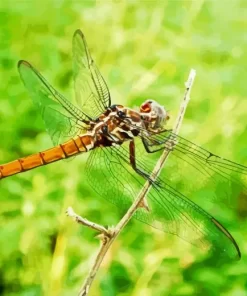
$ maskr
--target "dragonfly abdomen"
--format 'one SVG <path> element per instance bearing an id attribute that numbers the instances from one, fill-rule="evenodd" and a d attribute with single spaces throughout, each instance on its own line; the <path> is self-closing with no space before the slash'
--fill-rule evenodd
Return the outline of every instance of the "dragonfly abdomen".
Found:
<path id="1" fill-rule="evenodd" d="M 49 149 L 26 157 L 17 159 L 11 162 L 1 165 L 0 166 L 0 179 L 16 174 L 24 172 L 50 163 L 76 155 L 80 153 L 86 152 L 94 148 L 94 143 L 92 135 L 82 135 L 84 136 L 79 136 L 68 141 L 64 143 Z"/>

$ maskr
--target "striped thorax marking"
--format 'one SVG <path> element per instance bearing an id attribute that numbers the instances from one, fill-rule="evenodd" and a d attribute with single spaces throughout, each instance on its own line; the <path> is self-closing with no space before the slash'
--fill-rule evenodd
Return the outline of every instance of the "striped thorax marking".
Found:
<path id="1" fill-rule="evenodd" d="M 95 135 L 96 140 L 99 139 L 103 146 L 104 144 L 104 139 L 108 140 L 107 141 L 107 146 L 115 144 L 120 144 L 126 141 L 131 140 L 139 134 L 140 129 L 143 125 L 141 118 L 140 113 L 125 107 L 119 105 L 117 106 L 112 106 L 113 111 L 110 108 L 103 114 L 98 118 L 98 122 L 96 123 L 91 131 L 91 136 Z"/>

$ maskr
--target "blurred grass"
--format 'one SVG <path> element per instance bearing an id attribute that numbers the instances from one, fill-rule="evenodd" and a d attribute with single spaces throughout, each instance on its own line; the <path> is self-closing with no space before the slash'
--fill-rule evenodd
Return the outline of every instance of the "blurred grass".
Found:
<path id="1" fill-rule="evenodd" d="M 109 86 L 114 102 L 136 107 L 149 97 L 163 104 L 175 116 L 183 91 L 183 86 L 191 67 L 197 69 L 197 77 L 192 92 L 192 99 L 180 134 L 212 150 L 213 152 L 247 165 L 246 131 L 247 89 L 246 79 L 247 58 L 246 18 L 247 10 L 246 1 L 193 1 L 42 1 L 9 1 L 0 3 L 0 58 L 1 62 L 0 109 L 0 159 L 1 163 L 48 148 L 52 145 L 38 111 L 34 108 L 18 75 L 16 67 L 18 59 L 26 59 L 42 72 L 53 85 L 68 97 L 72 97 L 71 37 L 78 27 L 84 32 L 93 56 Z M 71 205 L 85 217 L 106 225 L 114 224 L 119 217 L 115 208 L 97 196 L 85 183 L 83 172 L 87 156 L 81 156 L 68 163 L 61 162 L 1 181 L 0 198 L 0 295 L 75 295 L 92 262 L 98 244 L 91 231 L 76 225 L 63 214 L 67 206 Z M 220 210 L 219 218 L 233 234 L 240 246 L 244 258 L 239 262 L 216 265 L 214 258 L 207 258 L 200 251 L 176 237 L 156 231 L 135 221 L 131 221 L 110 251 L 94 283 L 91 294 L 104 296 L 119 295 L 123 296 L 156 295 L 214 295 L 237 296 L 246 295 L 247 286 L 246 273 L 247 246 L 246 239 L 246 195 L 240 200 L 238 212 Z"/>

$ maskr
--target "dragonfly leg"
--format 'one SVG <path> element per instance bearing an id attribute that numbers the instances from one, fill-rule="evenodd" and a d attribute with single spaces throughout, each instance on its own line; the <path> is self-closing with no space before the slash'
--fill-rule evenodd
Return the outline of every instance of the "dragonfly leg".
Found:
<path id="1" fill-rule="evenodd" d="M 132 167 L 135 171 L 136 172 L 143 177 L 148 180 L 149 180 L 150 183 L 152 183 L 154 182 L 148 174 L 137 168 L 136 164 L 135 151 L 135 144 L 133 140 L 131 140 L 129 145 L 129 149 L 130 163 Z M 143 198 L 139 204 L 139 207 L 145 208 L 148 211 L 150 211 L 150 209 L 147 202 L 146 198 Z"/>
<path id="2" fill-rule="evenodd" d="M 147 153 L 154 153 L 165 149 L 164 147 L 164 143 L 162 142 L 153 144 L 149 144 L 151 143 L 146 139 L 142 138 L 142 141 L 145 149 Z M 161 145 L 158 147 L 156 146 Z"/>
<path id="3" fill-rule="evenodd" d="M 150 149 L 150 145 L 149 145 L 147 140 L 143 138 L 142 137 L 142 141 L 145 149 L 147 153 L 153 153 L 158 151 L 156 150 L 154 150 Z M 160 148 L 160 150 L 162 149 L 164 148 Z"/>
<path id="4" fill-rule="evenodd" d="M 169 133 L 173 130 L 169 130 L 163 129 L 165 130 L 156 133 L 156 134 L 154 133 L 147 138 L 143 137 L 142 136 L 142 141 L 145 149 L 147 153 L 154 153 L 165 149 L 168 150 L 173 150 L 173 148 L 176 144 L 176 142 L 175 138 L 169 137 Z M 164 138 L 160 136 L 164 134 Z"/>
<path id="5" fill-rule="evenodd" d="M 152 183 L 154 182 L 150 175 L 147 173 L 138 168 L 136 164 L 135 149 L 135 143 L 133 139 L 129 144 L 129 157 L 130 163 L 132 167 L 135 171 L 137 173 L 141 176 L 145 178 L 147 180 Z"/>

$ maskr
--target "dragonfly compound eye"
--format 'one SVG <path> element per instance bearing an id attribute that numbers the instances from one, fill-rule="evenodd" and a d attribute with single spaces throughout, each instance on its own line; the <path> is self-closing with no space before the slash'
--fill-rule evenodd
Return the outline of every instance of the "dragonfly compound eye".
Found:
<path id="1" fill-rule="evenodd" d="M 146 101 L 146 102 L 142 104 L 140 108 L 140 112 L 144 113 L 148 113 L 152 111 L 151 102 L 152 101 Z"/>

